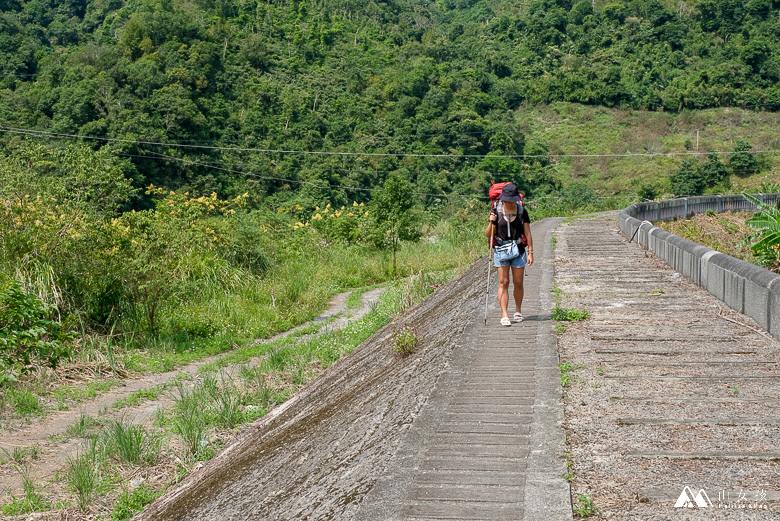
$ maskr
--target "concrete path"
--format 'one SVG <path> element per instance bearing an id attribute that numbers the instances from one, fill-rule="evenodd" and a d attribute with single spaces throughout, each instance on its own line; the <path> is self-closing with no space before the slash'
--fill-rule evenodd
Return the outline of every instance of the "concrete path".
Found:
<path id="1" fill-rule="evenodd" d="M 552 274 L 550 239 L 554 220 L 534 226 L 536 264 L 526 271 L 523 310 L 525 320 L 508 327 L 499 325 L 501 314 L 496 298 L 497 276 L 493 269 L 489 297 L 488 322 L 485 326 L 483 312 L 473 319 L 460 340 L 461 346 L 409 434 L 362 505 L 356 519 L 363 521 L 382 519 L 514 520 L 571 519 L 569 485 L 561 478 L 566 471 L 561 458 L 564 445 L 557 350 L 549 314 L 551 304 Z M 509 309 L 514 310 L 514 301 L 510 298 Z"/>
<path id="2" fill-rule="evenodd" d="M 389 353 L 393 329 L 383 329 L 373 339 L 334 366 L 298 396 L 264 418 L 239 441 L 145 511 L 141 519 L 219 519 L 348 519 L 550 520 L 563 521 L 572 518 L 569 487 L 565 479 L 563 418 L 554 325 L 549 319 L 553 274 L 550 238 L 557 219 L 533 224 L 537 264 L 528 270 L 523 323 L 508 327 L 500 326 L 496 294 L 497 275 L 493 271 L 488 324 L 483 323 L 487 269 L 483 260 L 400 319 L 400 325 L 411 324 L 417 329 L 419 350 L 403 361 Z"/>

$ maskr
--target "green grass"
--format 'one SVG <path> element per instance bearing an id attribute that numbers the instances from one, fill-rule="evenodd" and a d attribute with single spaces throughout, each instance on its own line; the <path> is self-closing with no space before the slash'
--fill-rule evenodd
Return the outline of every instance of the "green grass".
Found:
<path id="1" fill-rule="evenodd" d="M 160 437 L 150 433 L 141 425 L 136 425 L 123 420 L 111 420 L 100 436 L 100 442 L 104 444 L 106 454 L 118 462 L 133 465 L 154 465 L 159 457 L 161 442 Z"/>
<path id="2" fill-rule="evenodd" d="M 32 473 L 28 467 L 16 467 L 22 477 L 24 495 L 21 499 L 11 495 L 11 501 L 8 505 L 0 506 L 0 512 L 5 516 L 13 516 L 38 512 L 49 511 L 52 507 L 52 503 L 46 498 L 35 490 L 35 485 Z"/>
<path id="3" fill-rule="evenodd" d="M 78 505 L 82 511 L 86 511 L 89 503 L 92 498 L 96 493 L 101 483 L 100 460 L 101 456 L 98 451 L 97 444 L 92 442 L 86 451 L 80 454 L 75 458 L 69 458 L 66 468 L 65 474 L 68 485 L 76 495 Z"/>
<path id="4" fill-rule="evenodd" d="M 152 487 L 144 484 L 133 490 L 123 492 L 113 510 L 111 517 L 111 521 L 124 521 L 130 519 L 136 514 L 162 494 L 163 490 L 156 490 Z"/>
<path id="5" fill-rule="evenodd" d="M 280 253 L 276 268 L 263 279 L 247 277 L 228 286 L 212 281 L 199 286 L 199 291 L 160 310 L 160 334 L 155 337 L 134 334 L 118 338 L 110 350 L 103 344 L 99 352 L 111 352 L 115 364 L 133 373 L 148 372 L 166 372 L 204 358 L 225 353 L 259 339 L 267 338 L 314 318 L 327 308 L 328 302 L 333 294 L 356 287 L 348 301 L 348 307 L 358 307 L 362 293 L 393 280 L 391 260 L 386 253 L 360 245 L 320 248 L 304 254 L 296 251 Z M 398 272 L 404 274 L 458 271 L 468 266 L 483 253 L 484 240 L 478 225 L 482 221 L 464 226 L 442 221 L 426 231 L 438 238 L 435 243 L 405 243 L 398 253 Z M 202 338 L 181 331 L 182 324 L 208 323 L 208 337 Z M 298 336 L 315 333 L 324 326 L 319 322 L 292 334 Z M 71 398 L 78 400 L 92 391 L 85 390 Z"/>
<path id="6" fill-rule="evenodd" d="M 80 437 L 83 438 L 90 434 L 94 433 L 94 431 L 102 425 L 102 422 L 98 419 L 87 415 L 81 414 L 78 420 L 66 428 L 65 435 L 68 438 Z"/>
<path id="7" fill-rule="evenodd" d="M 37 395 L 33 394 L 25 389 L 17 388 L 13 388 L 8 391 L 8 400 L 11 405 L 15 407 L 17 414 L 24 416 L 35 416 L 43 414 L 44 410 Z"/>
<path id="8" fill-rule="evenodd" d="M 171 385 L 171 394 L 175 402 L 172 408 L 158 415 L 157 424 L 175 434 L 184 445 L 185 457 L 188 461 L 208 459 L 215 452 L 215 447 L 206 441 L 213 431 L 233 428 L 261 417 L 273 406 L 289 399 L 314 373 L 327 367 L 340 357 L 349 352 L 390 321 L 395 314 L 403 311 L 432 292 L 434 286 L 453 277 L 459 271 L 454 269 L 444 272 L 416 275 L 390 284 L 370 314 L 340 330 L 323 329 L 305 337 L 285 337 L 269 343 L 246 345 L 212 363 L 202 367 L 198 377 L 192 381 L 178 380 Z M 221 370 L 231 364 L 239 364 L 235 379 L 228 378 Z"/>
<path id="9" fill-rule="evenodd" d="M 2 452 L 3 456 L 0 460 L 0 464 L 4 464 L 11 461 L 19 465 L 27 464 L 31 460 L 37 460 L 41 457 L 42 449 L 37 445 L 32 446 L 24 447 L 14 447 L 11 449 L 0 448 Z"/>
<path id="10" fill-rule="evenodd" d="M 137 406 L 146 401 L 156 400 L 159 396 L 163 394 L 165 390 L 165 386 L 161 385 L 153 387 L 137 390 L 126 397 L 116 401 L 110 406 L 115 409 L 121 409 L 127 407 L 132 407 Z"/>
<path id="11" fill-rule="evenodd" d="M 568 308 L 564 308 L 557 304 L 552 311 L 552 315 L 551 316 L 552 320 L 561 321 L 581 321 L 589 319 L 589 311 L 584 309 Z"/>
<path id="12" fill-rule="evenodd" d="M 95 380 L 88 382 L 82 386 L 78 386 L 70 385 L 56 389 L 52 393 L 52 398 L 60 404 L 59 410 L 66 409 L 71 403 L 78 403 L 95 398 L 99 393 L 108 391 L 114 387 L 122 385 L 121 379 L 107 379 L 105 380 Z"/>
<path id="13" fill-rule="evenodd" d="M 205 445 L 206 436 L 208 427 L 205 413 L 201 404 L 203 394 L 201 390 L 191 388 L 182 382 L 178 382 L 174 398 L 175 404 L 170 422 L 172 431 L 179 436 L 184 446 L 186 456 L 190 459 L 196 459 Z"/>

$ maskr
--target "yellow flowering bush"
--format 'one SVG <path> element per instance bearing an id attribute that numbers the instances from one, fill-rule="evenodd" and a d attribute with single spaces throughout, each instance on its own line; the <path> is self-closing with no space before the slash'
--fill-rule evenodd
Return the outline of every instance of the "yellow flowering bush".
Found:
<path id="1" fill-rule="evenodd" d="M 321 235 L 330 242 L 350 243 L 365 242 L 368 238 L 369 217 L 368 212 L 358 211 L 350 211 L 343 205 L 340 210 L 332 210 L 329 203 L 326 208 L 314 214 L 311 219 L 311 224 L 317 231 Z M 352 208 L 359 208 L 362 204 L 353 201 Z"/>

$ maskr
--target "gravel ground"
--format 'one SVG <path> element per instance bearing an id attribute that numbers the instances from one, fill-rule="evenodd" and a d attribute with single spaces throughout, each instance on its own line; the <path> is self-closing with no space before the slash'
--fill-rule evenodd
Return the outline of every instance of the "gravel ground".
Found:
<path id="1" fill-rule="evenodd" d="M 571 455 L 572 494 L 576 504 L 578 494 L 588 494 L 607 520 L 695 520 L 780 519 L 780 415 L 780 374 L 777 367 L 777 341 L 767 336 L 753 320 L 727 309 L 725 305 L 672 270 L 665 263 L 626 238 L 617 229 L 616 214 L 571 222 L 557 228 L 556 279 L 564 307 L 588 308 L 591 320 L 570 324 L 559 340 L 560 359 L 575 366 L 564 396 L 568 451 Z M 695 496 L 703 489 L 713 505 L 703 508 L 675 508 L 675 503 L 687 485 Z"/>

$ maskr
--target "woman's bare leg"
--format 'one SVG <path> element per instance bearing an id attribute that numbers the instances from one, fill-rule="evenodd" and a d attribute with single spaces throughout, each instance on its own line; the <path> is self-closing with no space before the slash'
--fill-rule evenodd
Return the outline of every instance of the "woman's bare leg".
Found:
<path id="1" fill-rule="evenodd" d="M 510 272 L 510 266 L 505 266 L 503 267 L 498 267 L 499 282 L 498 293 L 498 300 L 502 313 L 502 317 L 508 317 L 507 311 L 508 303 L 508 292 Z"/>
<path id="2" fill-rule="evenodd" d="M 521 312 L 521 308 L 524 295 L 524 268 L 512 268 L 512 276 L 514 288 L 513 293 L 514 301 L 515 299 L 516 312 Z"/>

